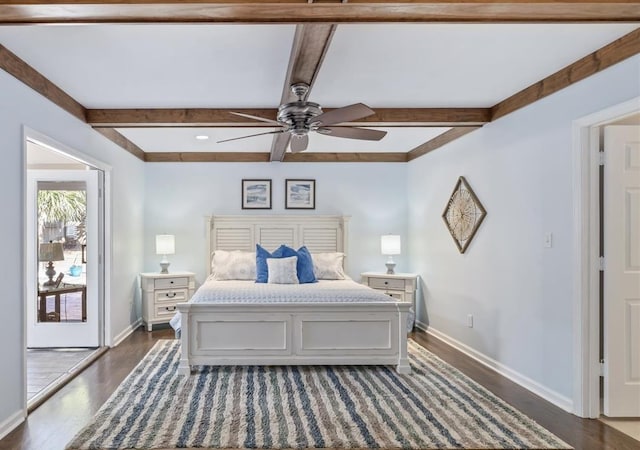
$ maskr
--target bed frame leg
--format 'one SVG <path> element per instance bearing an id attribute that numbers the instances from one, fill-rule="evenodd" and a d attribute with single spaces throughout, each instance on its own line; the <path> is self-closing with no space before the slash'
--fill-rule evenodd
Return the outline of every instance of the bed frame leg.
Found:
<path id="1" fill-rule="evenodd" d="M 189 341 L 190 334 L 189 327 L 190 323 L 189 304 L 178 304 L 178 309 L 181 315 L 181 323 L 180 330 L 175 334 L 179 335 L 181 343 L 181 357 L 179 361 L 178 374 L 184 376 L 190 376 L 191 372 L 191 366 L 189 363 L 189 350 L 190 346 Z"/>
<path id="2" fill-rule="evenodd" d="M 190 376 L 191 374 L 191 367 L 186 360 L 180 360 L 180 363 L 178 369 L 178 374 L 182 376 Z"/>
<path id="3" fill-rule="evenodd" d="M 398 365 L 396 367 L 396 371 L 400 374 L 410 374 L 412 370 L 410 365 L 408 359 L 403 360 L 405 361 L 400 361 Z"/>
<path id="4" fill-rule="evenodd" d="M 399 347 L 398 364 L 396 368 L 396 371 L 401 374 L 410 374 L 412 369 L 409 362 L 408 353 L 408 336 L 407 329 L 408 309 L 407 309 L 398 313 L 399 319 L 398 325 L 399 331 Z"/>

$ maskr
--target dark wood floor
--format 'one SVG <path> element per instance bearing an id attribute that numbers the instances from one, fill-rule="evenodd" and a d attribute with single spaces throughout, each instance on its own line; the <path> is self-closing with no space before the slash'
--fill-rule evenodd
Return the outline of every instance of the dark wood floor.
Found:
<path id="1" fill-rule="evenodd" d="M 524 413 L 528 416 L 578 450 L 640 450 L 640 442 L 615 429 L 608 426 L 596 419 L 582 419 L 561 409 L 546 401 L 515 383 L 497 374 L 490 369 L 439 340 L 419 331 L 413 335 L 414 340 L 485 387 L 504 400 Z"/>
<path id="2" fill-rule="evenodd" d="M 28 417 L 26 422 L 0 441 L 0 449 L 62 450 L 79 429 L 85 425 L 116 388 L 158 339 L 174 337 L 171 329 L 159 329 L 147 334 L 141 327 L 116 348 L 110 350 Z M 532 418 L 578 450 L 639 450 L 640 442 L 635 440 L 597 420 L 582 419 L 567 413 L 475 361 L 444 343 L 421 332 L 416 332 L 413 337 L 416 341 L 484 386 Z"/>

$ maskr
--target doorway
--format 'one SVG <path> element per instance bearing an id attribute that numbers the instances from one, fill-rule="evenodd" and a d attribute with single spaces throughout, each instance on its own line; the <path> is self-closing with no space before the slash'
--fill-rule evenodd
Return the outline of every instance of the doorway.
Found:
<path id="1" fill-rule="evenodd" d="M 96 350 L 103 344 L 104 317 L 103 298 L 104 272 L 101 257 L 104 253 L 104 232 L 103 175 L 102 171 L 49 145 L 26 138 L 26 205 L 25 212 L 26 230 L 25 285 L 26 377 L 27 408 L 31 411 L 61 387 L 101 353 Z"/>
<path id="2" fill-rule="evenodd" d="M 27 347 L 32 348 L 73 347 L 97 347 L 99 343 L 99 296 L 100 274 L 98 256 L 100 252 L 99 225 L 100 213 L 98 187 L 101 179 L 99 171 L 89 169 L 83 170 L 27 170 L 27 209 L 29 220 L 27 227 L 27 253 L 33 257 L 31 266 L 34 273 L 28 270 L 27 308 Z"/>
<path id="3" fill-rule="evenodd" d="M 601 254 L 604 260 L 602 271 L 602 295 L 601 300 L 602 322 L 601 332 L 603 349 L 602 353 L 603 367 L 602 413 L 608 417 L 631 417 L 640 418 L 640 114 L 601 127 L 602 149 L 604 156 L 601 181 L 602 191 L 601 218 L 602 228 Z"/>
<path id="4" fill-rule="evenodd" d="M 620 416 L 623 409 L 613 393 L 634 385 L 640 387 L 640 346 L 636 336 L 640 333 L 640 311 L 636 305 L 637 301 L 625 294 L 621 296 L 611 289 L 621 285 L 611 277 L 614 272 L 630 272 L 619 268 L 637 264 L 636 260 L 640 252 L 636 222 L 640 222 L 640 190 L 628 184 L 627 180 L 640 181 L 640 128 L 632 125 L 640 122 L 640 97 L 574 122 L 574 199 L 576 223 L 575 244 L 575 292 L 574 301 L 576 322 L 574 326 L 575 368 L 574 413 L 582 417 L 599 418 L 605 412 L 612 416 Z M 627 136 L 620 140 L 611 139 L 617 125 L 627 126 Z M 626 392 L 627 399 L 640 406 L 640 394 Z M 634 278 L 629 284 L 640 291 L 640 283 Z M 623 414 L 629 417 L 637 416 L 636 412 L 628 410 Z M 614 213 L 611 206 L 626 208 Z M 625 243 L 617 242 L 626 238 Z"/>

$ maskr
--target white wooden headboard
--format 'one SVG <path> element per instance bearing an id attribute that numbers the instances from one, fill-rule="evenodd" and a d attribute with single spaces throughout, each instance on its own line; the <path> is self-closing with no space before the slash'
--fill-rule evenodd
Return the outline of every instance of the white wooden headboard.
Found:
<path id="1" fill-rule="evenodd" d="M 346 252 L 348 239 L 348 223 L 351 216 L 301 215 L 215 215 L 207 217 L 207 241 L 209 250 L 206 265 L 207 277 L 211 272 L 211 256 L 215 250 L 234 250 L 255 251 L 257 243 L 271 252 L 282 244 L 295 248 L 305 245 L 311 253 L 324 252 Z M 345 271 L 346 267 L 346 255 L 345 257 Z"/>

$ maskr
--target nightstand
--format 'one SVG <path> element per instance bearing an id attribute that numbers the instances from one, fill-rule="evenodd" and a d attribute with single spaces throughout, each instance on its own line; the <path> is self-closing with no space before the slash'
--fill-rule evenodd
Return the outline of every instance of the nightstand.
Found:
<path id="1" fill-rule="evenodd" d="M 186 302 L 190 299 L 194 292 L 195 286 L 195 274 L 190 272 L 173 272 L 168 274 L 152 273 L 141 273 L 140 276 L 142 295 L 142 318 L 148 332 L 152 330 L 153 324 L 168 323 L 177 310 L 176 304 Z"/>
<path id="2" fill-rule="evenodd" d="M 413 316 L 415 316 L 415 303 L 418 275 L 410 273 L 402 273 L 388 274 L 384 272 L 366 272 L 361 274 L 361 283 L 377 290 L 381 291 L 390 296 L 400 301 L 412 303 L 412 308 Z M 411 328 L 413 327 L 413 323 L 411 323 Z"/>

